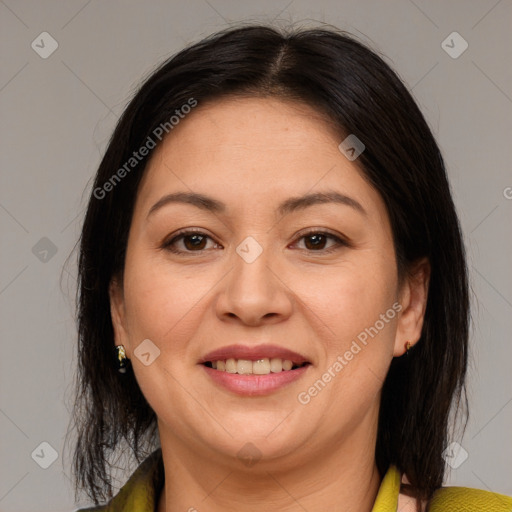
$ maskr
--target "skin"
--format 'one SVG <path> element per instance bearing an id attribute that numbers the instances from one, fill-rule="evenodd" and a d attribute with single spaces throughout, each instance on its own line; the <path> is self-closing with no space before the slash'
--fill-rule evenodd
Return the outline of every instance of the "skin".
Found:
<path id="1" fill-rule="evenodd" d="M 124 344 L 142 392 L 157 415 L 166 477 L 157 511 L 254 511 L 259 510 L 308 511 L 342 510 L 362 512 L 371 510 L 381 482 L 374 456 L 381 389 L 392 358 L 403 355 L 407 341 L 414 345 L 420 337 L 428 289 L 429 265 L 420 260 L 403 281 L 399 283 L 390 224 L 382 198 L 365 180 L 355 161 L 349 161 L 337 148 L 344 137 L 315 110 L 304 104 L 272 98 L 230 98 L 197 106 L 154 151 L 138 192 L 130 231 L 123 280 L 112 280 L 110 291 L 116 345 Z M 215 385 L 197 361 L 207 352 L 234 343 L 253 345 L 273 343 L 306 355 L 312 364 L 303 377 L 265 397 L 242 397 Z M 306 406 L 296 396 L 309 388 L 348 349 L 359 333 L 371 326 L 397 301 L 402 308 Z M 275 210 L 284 199 L 327 190 L 336 191 L 358 201 L 366 213 L 343 203 L 318 204 L 281 216 Z M 148 215 L 150 208 L 165 195 L 177 191 L 202 193 L 226 204 L 225 212 L 215 213 L 184 203 L 171 203 Z M 181 255 L 161 247 L 183 228 L 199 228 L 207 237 L 199 251 L 188 238 L 174 242 Z M 264 251 L 253 263 L 246 263 L 235 250 L 248 235 L 256 239 Z M 150 339 L 161 354 L 147 367 L 133 353 L 144 339 Z M 244 464 L 236 454 L 250 441 L 261 457 L 252 467 Z M 329 237 L 318 246 L 303 233 L 310 228 L 316 233 L 328 232 L 350 243 L 341 246 Z"/>

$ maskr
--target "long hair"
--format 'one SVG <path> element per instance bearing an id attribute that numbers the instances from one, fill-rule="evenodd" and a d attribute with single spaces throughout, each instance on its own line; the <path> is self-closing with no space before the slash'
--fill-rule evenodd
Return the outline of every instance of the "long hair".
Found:
<path id="1" fill-rule="evenodd" d="M 236 95 L 290 99 L 310 104 L 345 134 L 355 134 L 367 147 L 356 161 L 365 179 L 378 191 L 385 203 L 392 227 L 399 277 L 405 276 L 412 263 L 426 256 L 432 268 L 422 336 L 407 358 L 394 358 L 383 386 L 375 457 L 381 477 L 392 463 L 407 474 L 410 481 L 409 494 L 427 500 L 443 482 L 445 467 L 442 453 L 448 443 L 451 410 L 458 411 L 465 392 L 469 314 L 467 270 L 461 232 L 440 150 L 418 106 L 396 73 L 375 52 L 349 34 L 331 27 L 281 30 L 266 26 L 253 25 L 221 31 L 183 50 L 162 64 L 140 87 L 120 118 L 97 172 L 80 238 L 78 298 L 78 364 L 74 418 L 77 436 L 73 462 L 76 490 L 83 487 L 96 504 L 113 495 L 108 461 L 116 449 L 124 442 L 139 463 L 145 455 L 144 447 L 158 447 L 156 416 L 140 391 L 132 370 L 122 376 L 116 371 L 113 356 L 114 340 L 108 289 L 113 276 L 122 276 L 129 229 L 138 187 L 150 156 L 143 157 L 116 182 L 111 180 L 145 142 L 184 105 L 192 99 L 199 103 Z"/>

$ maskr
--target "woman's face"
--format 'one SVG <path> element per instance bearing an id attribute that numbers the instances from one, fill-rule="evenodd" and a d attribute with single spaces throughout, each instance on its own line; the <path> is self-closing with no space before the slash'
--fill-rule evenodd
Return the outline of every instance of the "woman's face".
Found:
<path id="1" fill-rule="evenodd" d="M 111 286 L 111 301 L 117 344 L 124 344 L 141 390 L 157 415 L 161 440 L 184 453 L 200 453 L 221 463 L 249 459 L 270 463 L 273 458 L 290 464 L 342 448 L 355 449 L 374 441 L 381 388 L 392 358 L 403 353 L 406 340 L 415 341 L 422 323 L 406 320 L 410 288 L 399 290 L 392 234 L 384 203 L 379 194 L 364 180 L 356 165 L 337 148 L 342 139 L 310 106 L 273 99 L 231 98 L 199 106 L 175 127 L 153 155 L 139 189 L 130 230 L 122 286 Z M 306 364 L 295 370 L 280 360 Z"/>

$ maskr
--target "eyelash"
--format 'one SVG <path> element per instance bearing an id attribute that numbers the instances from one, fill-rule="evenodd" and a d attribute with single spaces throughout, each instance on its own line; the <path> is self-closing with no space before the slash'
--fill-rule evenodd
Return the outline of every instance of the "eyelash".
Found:
<path id="1" fill-rule="evenodd" d="M 173 253 L 181 255 L 185 254 L 187 255 L 197 253 L 202 254 L 206 249 L 202 249 L 197 251 L 183 250 L 178 250 L 173 246 L 178 241 L 192 235 L 199 235 L 213 240 L 211 237 L 202 231 L 193 229 L 186 229 L 178 233 L 169 240 L 163 243 L 161 248 Z M 327 249 L 316 250 L 300 249 L 312 253 L 328 254 L 340 248 L 349 246 L 349 243 L 345 240 L 329 232 L 316 229 L 313 229 L 299 235 L 298 241 L 313 235 L 322 235 L 336 242 L 333 246 Z"/>

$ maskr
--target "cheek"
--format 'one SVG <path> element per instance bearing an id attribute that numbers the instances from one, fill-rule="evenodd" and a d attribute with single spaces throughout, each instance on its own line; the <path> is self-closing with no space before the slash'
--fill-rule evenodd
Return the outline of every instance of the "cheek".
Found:
<path id="1" fill-rule="evenodd" d="M 385 378 L 393 353 L 397 320 L 396 285 L 396 276 L 393 265 L 386 257 L 372 259 L 365 265 L 363 257 L 356 263 L 325 273 L 324 277 L 312 276 L 306 281 L 302 280 L 303 287 L 299 292 L 304 296 L 305 310 L 313 311 L 310 322 L 317 322 L 318 345 L 321 350 L 320 365 L 317 371 L 329 382 L 322 393 L 322 398 L 317 401 L 317 405 L 323 404 L 340 410 L 340 415 L 344 409 L 352 410 L 357 415 L 358 408 L 373 401 Z M 315 315 L 321 320 L 312 320 Z"/>
<path id="2" fill-rule="evenodd" d="M 362 257 L 359 262 L 328 270 L 321 273 L 311 274 L 309 278 L 298 280 L 299 286 L 297 294 L 303 298 L 305 304 L 318 315 L 329 330 L 330 338 L 338 348 L 343 348 L 346 342 L 356 338 L 358 334 L 373 326 L 386 311 L 391 308 L 396 299 L 396 276 L 392 263 L 388 260 L 377 258 L 365 263 Z M 386 329 L 382 329 L 381 322 L 378 323 L 379 330 L 388 330 L 387 326 L 394 325 L 393 318 L 385 318 Z"/>
<path id="3" fill-rule="evenodd" d="M 322 350 L 317 372 L 304 386 L 300 400 L 310 400 L 310 411 L 322 411 L 327 409 L 332 413 L 320 428 L 334 437 L 346 434 L 347 430 L 356 426 L 376 403 L 392 358 L 397 319 L 396 282 L 394 267 L 384 260 L 375 260 L 367 267 L 361 263 L 325 274 L 323 278 L 310 276 L 307 280 L 302 279 L 302 287 L 298 292 L 304 299 L 305 311 L 312 310 L 309 323 L 316 322 L 317 346 Z M 346 428 L 340 429 L 339 417 L 347 419 Z"/>
<path id="4" fill-rule="evenodd" d="M 159 417 L 163 417 L 168 424 L 177 425 L 183 423 L 187 415 L 192 417 L 192 412 L 183 415 L 183 411 L 191 408 L 189 395 L 183 392 L 181 383 L 186 381 L 190 368 L 182 363 L 189 360 L 190 342 L 198 328 L 200 315 L 196 314 L 201 306 L 201 299 L 207 300 L 206 296 L 216 281 L 203 276 L 192 279 L 173 269 L 168 265 L 156 262 L 154 258 L 145 258 L 142 252 L 133 254 L 125 269 L 125 294 L 126 314 L 133 369 L 138 383 L 145 398 Z M 156 346 L 158 355 L 150 365 L 146 366 L 137 358 L 137 348 L 147 338 Z M 200 415 L 200 410 L 193 410 L 194 414 Z"/>
<path id="5" fill-rule="evenodd" d="M 208 293 L 214 285 L 215 280 L 199 273 L 194 279 L 167 265 L 150 258 L 135 255 L 126 267 L 125 278 L 125 298 L 130 340 L 135 341 L 149 338 L 158 346 L 162 346 L 172 340 L 174 350 L 180 350 L 180 340 L 186 340 L 186 333 L 194 322 L 194 307 L 200 307 L 201 300 L 205 300 Z"/>

